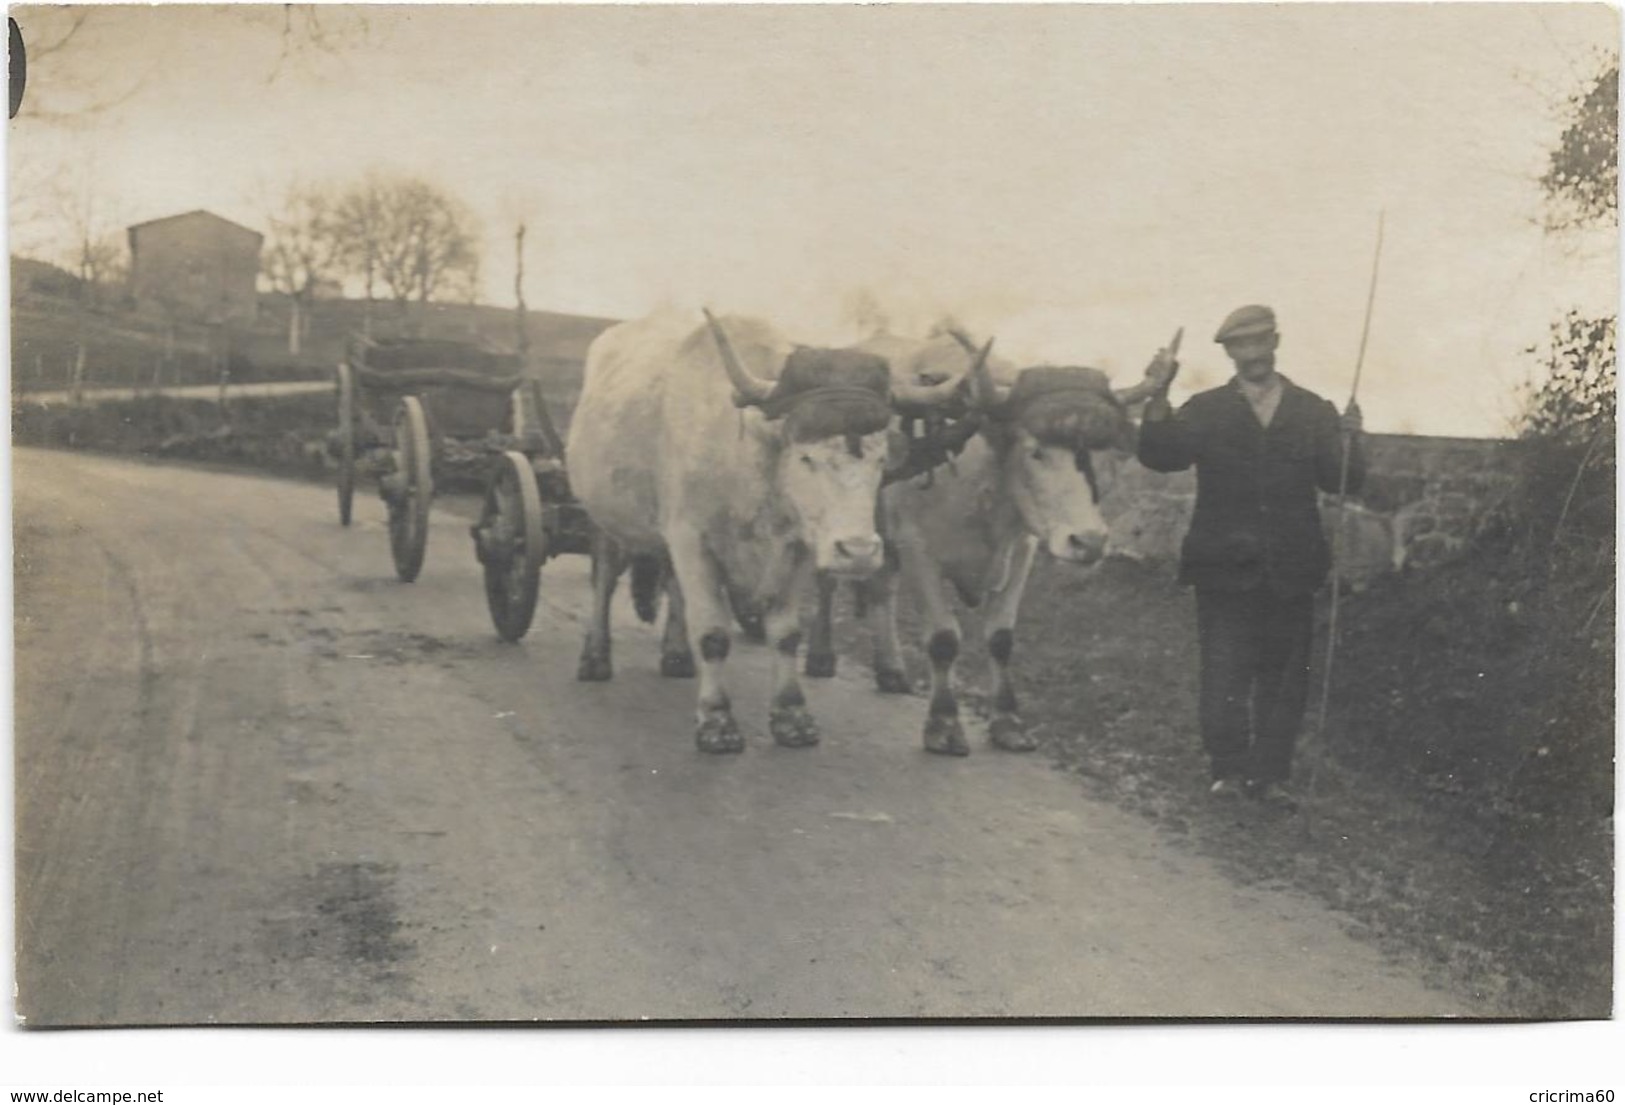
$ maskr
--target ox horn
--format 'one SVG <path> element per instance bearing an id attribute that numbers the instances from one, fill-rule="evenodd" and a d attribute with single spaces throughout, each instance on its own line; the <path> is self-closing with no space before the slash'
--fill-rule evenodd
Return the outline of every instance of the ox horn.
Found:
<path id="1" fill-rule="evenodd" d="M 1139 383 L 1123 389 L 1114 389 L 1113 394 L 1123 406 L 1131 406 L 1150 398 L 1161 388 L 1154 380 L 1146 379 Z M 1183 327 L 1180 327 L 1165 350 L 1171 358 L 1177 356 L 1183 334 Z"/>
<path id="2" fill-rule="evenodd" d="M 993 344 L 992 338 L 979 349 L 965 331 L 953 326 L 946 331 L 964 350 L 976 358 L 967 377 L 971 382 L 974 405 L 983 410 L 997 409 L 1008 399 L 1010 388 L 996 383 L 986 368 L 986 360 Z"/>
<path id="3" fill-rule="evenodd" d="M 947 332 L 964 350 L 976 359 L 969 374 L 975 406 L 984 410 L 993 410 L 1003 405 L 1009 396 L 1010 387 L 997 384 L 986 369 L 986 359 L 993 343 L 992 338 L 980 350 L 963 330 L 953 326 Z"/>
<path id="4" fill-rule="evenodd" d="M 773 391 L 774 383 L 753 375 L 741 362 L 721 324 L 707 308 L 702 308 L 706 320 L 721 355 L 724 367 L 736 391 L 735 402 L 738 406 L 760 406 Z"/>
<path id="5" fill-rule="evenodd" d="M 973 404 L 978 408 L 985 411 L 997 410 L 1007 402 L 1011 391 L 1010 386 L 997 384 L 986 365 L 987 357 L 993 343 L 992 338 L 978 351 L 967 336 L 958 331 L 952 331 L 953 335 L 967 351 L 975 354 L 976 358 L 969 376 L 972 386 Z"/>
<path id="6" fill-rule="evenodd" d="M 893 385 L 893 396 L 894 406 L 905 413 L 921 413 L 949 402 L 960 393 L 967 380 L 972 380 L 983 367 L 993 344 L 991 338 L 980 350 L 970 349 L 976 359 L 968 372 L 934 384 L 921 384 L 899 383 Z"/>

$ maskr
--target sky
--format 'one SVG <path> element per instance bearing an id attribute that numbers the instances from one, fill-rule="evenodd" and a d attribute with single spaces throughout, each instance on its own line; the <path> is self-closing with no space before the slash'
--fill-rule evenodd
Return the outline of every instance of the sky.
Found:
<path id="1" fill-rule="evenodd" d="M 117 226 L 202 207 L 261 230 L 289 181 L 346 183 L 372 167 L 426 177 L 465 200 L 482 221 L 484 301 L 513 303 L 512 230 L 527 221 L 526 297 L 529 307 L 615 317 L 697 306 L 767 316 L 800 341 L 855 340 L 853 303 L 868 297 L 901 333 L 917 333 L 949 314 L 1015 361 L 1094 364 L 1128 384 L 1179 326 L 1186 328 L 1180 391 L 1215 385 L 1229 373 L 1212 333 L 1229 309 L 1257 301 L 1276 308 L 1284 374 L 1342 404 L 1353 382 L 1381 212 L 1384 242 L 1359 396 L 1370 430 L 1476 436 L 1506 433 L 1550 323 L 1572 307 L 1596 314 L 1618 309 L 1617 231 L 1556 238 L 1542 233 L 1538 178 L 1562 124 L 1560 105 L 1620 40 L 1619 16 L 1605 4 L 1443 4 L 590 7 L 522 6 L 322 8 L 327 51 L 302 40 L 282 58 L 281 7 L 96 9 L 71 48 L 31 64 L 31 100 L 9 130 L 14 248 L 48 253 L 54 223 L 35 198 L 78 181 Z M 128 93 L 128 99 L 67 126 L 38 116 L 42 106 Z M 44 42 L 60 10 L 22 7 L 13 14 Z"/>

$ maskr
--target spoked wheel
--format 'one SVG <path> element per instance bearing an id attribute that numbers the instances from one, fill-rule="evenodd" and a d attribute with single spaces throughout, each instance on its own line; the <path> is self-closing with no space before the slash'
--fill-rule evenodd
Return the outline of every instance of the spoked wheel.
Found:
<path id="1" fill-rule="evenodd" d="M 482 564 L 489 610 L 499 637 L 512 643 L 521 640 L 531 625 L 538 596 L 541 566 L 546 556 L 546 538 L 542 523 L 542 507 L 534 473 L 526 456 L 516 451 L 502 452 L 486 493 L 481 520 L 474 529 L 477 554 Z"/>
<path id="2" fill-rule="evenodd" d="M 337 368 L 338 444 L 338 471 L 337 488 L 340 523 L 346 527 L 351 524 L 356 472 L 355 378 L 350 365 L 341 363 Z"/>
<path id="3" fill-rule="evenodd" d="M 398 577 L 404 582 L 413 582 L 421 572 L 426 548 L 429 509 L 433 493 L 430 445 L 426 416 L 418 397 L 408 396 L 401 399 L 394 421 L 396 471 L 386 478 L 392 483 L 388 496 L 391 549 Z"/>

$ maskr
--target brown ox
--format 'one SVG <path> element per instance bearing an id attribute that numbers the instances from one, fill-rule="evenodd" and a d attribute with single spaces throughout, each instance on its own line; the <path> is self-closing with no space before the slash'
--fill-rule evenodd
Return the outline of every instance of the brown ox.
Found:
<path id="1" fill-rule="evenodd" d="M 898 647 L 895 602 L 899 575 L 908 581 L 922 613 L 924 646 L 931 665 L 931 697 L 923 736 L 927 751 L 964 756 L 969 751 L 950 678 L 960 650 L 960 628 L 943 592 L 950 583 L 965 605 L 981 609 L 993 688 L 990 738 L 996 746 L 1016 752 L 1036 746 L 1020 717 L 1010 674 L 1017 614 L 1034 555 L 1040 546 L 1057 560 L 1081 566 L 1096 564 L 1103 554 L 1109 531 L 1098 506 L 1102 493 L 1097 453 L 1126 446 L 1133 430 L 1125 407 L 1150 395 L 1150 384 L 1114 392 L 1104 374 L 1092 368 L 1043 366 L 1005 374 L 1011 383 L 997 383 L 983 365 L 974 371 L 973 423 L 962 426 L 953 445 L 963 451 L 925 474 L 887 485 L 881 496 L 882 531 L 894 552 L 886 570 L 862 586 L 874 640 L 874 674 L 880 691 L 905 694 L 909 689 Z M 896 368 L 930 378 L 951 371 L 976 353 L 968 341 L 959 335 L 917 343 L 882 335 L 856 348 L 885 350 Z M 827 676 L 835 671 L 830 614 L 836 581 L 823 577 L 807 660 L 809 676 Z"/>

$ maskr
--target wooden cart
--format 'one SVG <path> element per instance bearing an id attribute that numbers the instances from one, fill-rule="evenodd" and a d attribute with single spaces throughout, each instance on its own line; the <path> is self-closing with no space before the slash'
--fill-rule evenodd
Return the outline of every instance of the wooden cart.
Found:
<path id="1" fill-rule="evenodd" d="M 485 487 L 480 519 L 470 528 L 483 571 L 488 606 L 498 635 L 512 642 L 524 636 L 533 620 L 543 562 L 562 553 L 590 553 L 592 530 L 569 490 L 561 441 L 535 382 L 522 375 L 520 358 L 463 342 L 356 339 L 336 374 L 338 425 L 332 445 L 338 468 L 337 489 L 341 524 L 349 525 L 358 478 L 373 477 L 388 511 L 391 552 L 398 577 L 407 583 L 416 579 L 425 561 L 429 512 L 437 484 L 455 471 Z"/>

